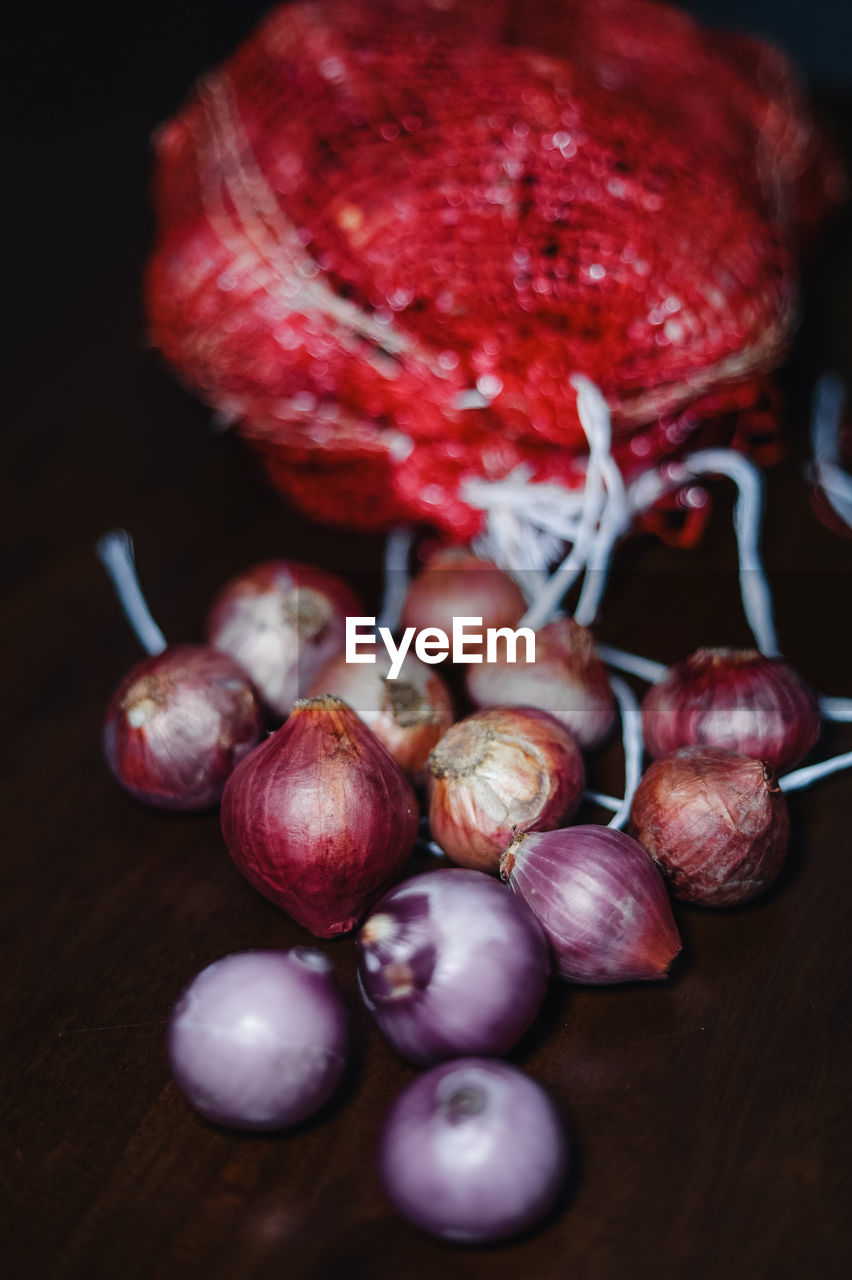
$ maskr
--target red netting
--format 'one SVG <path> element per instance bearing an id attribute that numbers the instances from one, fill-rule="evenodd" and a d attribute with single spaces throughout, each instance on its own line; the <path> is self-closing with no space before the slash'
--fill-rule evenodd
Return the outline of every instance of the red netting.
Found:
<path id="1" fill-rule="evenodd" d="M 570 377 L 580 371 L 598 383 L 612 409 L 615 456 L 628 476 L 699 442 L 770 448 L 774 422 L 764 376 L 783 355 L 795 313 L 792 246 L 795 221 L 811 221 L 827 199 L 831 181 L 793 75 L 779 54 L 754 41 L 709 33 L 675 10 L 640 0 L 572 0 L 477 5 L 447 0 L 319 0 L 278 9 L 158 135 L 156 187 L 159 237 L 147 280 L 152 337 L 184 379 L 260 448 L 273 481 L 312 515 L 356 526 L 381 527 L 402 519 L 425 520 L 459 537 L 471 537 L 481 520 L 460 492 L 465 477 L 502 478 L 523 462 L 533 478 L 580 484 L 585 447 Z"/>

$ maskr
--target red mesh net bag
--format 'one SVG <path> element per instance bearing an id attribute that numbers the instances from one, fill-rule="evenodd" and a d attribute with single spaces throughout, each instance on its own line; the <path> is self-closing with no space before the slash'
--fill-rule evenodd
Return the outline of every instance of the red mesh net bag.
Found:
<path id="1" fill-rule="evenodd" d="M 158 134 L 156 170 L 157 243 L 148 272 L 151 335 L 179 375 L 259 449 L 273 482 L 313 517 L 368 529 L 424 520 L 455 538 L 471 538 L 482 528 L 483 512 L 468 500 L 471 479 L 499 482 L 509 475 L 573 488 L 582 485 L 588 446 L 578 418 L 575 373 L 598 385 L 611 411 L 613 457 L 627 479 L 699 444 L 729 443 L 746 450 L 771 449 L 775 409 L 766 375 L 783 357 L 795 315 L 794 250 L 797 231 L 817 219 L 838 178 L 821 149 L 794 76 L 779 53 L 753 40 L 708 32 L 676 10 L 639 0 L 545 0 L 477 5 L 450 0 L 319 0 L 277 8 L 225 65 L 199 83 L 186 107 Z"/>

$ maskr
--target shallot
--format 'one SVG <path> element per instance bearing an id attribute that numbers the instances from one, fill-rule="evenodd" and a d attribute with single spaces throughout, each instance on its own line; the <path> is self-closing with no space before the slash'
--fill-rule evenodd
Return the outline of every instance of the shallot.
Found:
<path id="1" fill-rule="evenodd" d="M 364 999 L 383 1033 L 400 1053 L 419 1064 L 465 1054 L 502 1054 L 514 1044 L 533 1020 L 545 991 L 550 966 L 548 946 L 539 923 L 526 905 L 495 879 L 479 872 L 446 868 L 411 878 L 384 896 L 359 933 L 359 980 Z"/>
<path id="2" fill-rule="evenodd" d="M 285 724 L 246 758 L 229 779 L 222 800 L 222 830 L 233 861 L 251 884 L 316 936 L 328 937 L 351 930 L 398 874 L 412 852 L 418 834 L 419 814 L 416 797 L 402 770 L 373 733 L 343 701 L 324 695 L 297 702 Z"/>
<path id="3" fill-rule="evenodd" d="M 459 1243 L 481 1243 L 505 1239 L 539 1224 L 556 1203 L 564 1184 L 568 1162 L 568 1144 L 557 1111 L 548 1094 L 531 1078 L 506 1062 L 468 1057 L 437 1066 L 415 1078 L 396 1099 L 387 1116 L 380 1136 L 379 1169 L 387 1195 L 401 1214 L 428 1233 Z"/>
<path id="4" fill-rule="evenodd" d="M 569 981 L 598 984 L 665 977 L 681 945 L 663 879 L 644 849 L 632 838 L 610 827 L 587 825 L 559 830 L 519 834 L 501 859 L 501 874 L 534 911 L 551 944 L 556 972 Z"/>
<path id="5" fill-rule="evenodd" d="M 442 848 L 459 865 L 497 873 L 502 852 L 517 831 L 546 829 L 565 825 L 574 815 L 582 797 L 585 775 L 582 756 L 572 735 L 548 712 L 529 707 L 496 707 L 476 712 L 454 725 L 446 732 L 429 757 L 429 819 L 432 836 Z"/>
<path id="6" fill-rule="evenodd" d="M 409 653 L 404 658 L 399 675 L 394 679 L 388 679 L 391 661 L 387 653 L 378 653 L 376 663 L 347 663 L 345 651 L 330 658 L 314 677 L 307 691 L 308 698 L 326 693 L 345 700 L 375 734 L 412 780 L 420 782 L 424 779 L 427 760 L 430 752 L 454 719 L 452 698 L 445 682 L 438 673 Z"/>
<path id="7" fill-rule="evenodd" d="M 107 765 L 119 783 L 136 798 L 155 807 L 177 810 L 200 810 L 217 804 L 231 770 L 257 745 L 263 732 L 259 704 L 245 671 L 228 656 L 209 647 L 188 645 L 169 647 L 146 602 L 136 572 L 132 541 L 125 530 L 114 530 L 99 540 L 96 551 L 113 583 L 121 605 L 136 636 L 149 656 L 130 671 L 109 701 L 101 737 Z"/>
<path id="8" fill-rule="evenodd" d="M 314 1114 L 335 1092 L 345 1068 L 348 1036 L 346 1012 L 336 986 L 330 961 L 320 951 L 298 946 L 289 951 L 259 950 L 231 954 L 206 967 L 187 986 L 172 1010 L 168 1032 L 168 1051 L 174 1078 L 192 1106 L 208 1119 L 229 1127 L 260 1130 L 288 1127 Z"/>
<path id="9" fill-rule="evenodd" d="M 108 766 L 119 783 L 136 798 L 155 807 L 178 810 L 200 810 L 217 804 L 232 770 L 254 749 L 262 734 L 260 709 L 246 674 L 229 657 L 206 646 L 172 646 L 133 667 L 109 702 L 103 729 L 103 749 Z"/>
<path id="10" fill-rule="evenodd" d="M 268 714 L 281 720 L 289 713 L 296 699 L 303 696 L 320 666 L 344 646 L 346 616 L 363 614 L 363 609 L 351 589 L 338 576 L 289 560 L 271 560 L 254 566 L 229 582 L 216 597 L 208 617 L 207 627 L 210 644 L 228 654 L 247 671 L 260 695 Z"/>
<path id="11" fill-rule="evenodd" d="M 461 547 L 449 547 L 437 552 L 410 584 L 401 610 L 401 628 L 412 626 L 417 630 L 435 628 L 452 635 L 454 617 L 470 617 L 480 619 L 485 628 L 516 627 L 526 608 L 525 598 L 519 586 L 509 574 Z M 470 653 L 476 651 L 471 644 Z"/>
<path id="12" fill-rule="evenodd" d="M 505 653 L 494 662 L 472 666 L 468 669 L 467 690 L 476 707 L 516 704 L 540 708 L 554 716 L 570 730 L 583 750 L 591 750 L 601 745 L 614 725 L 616 716 L 615 699 L 604 667 L 597 655 L 591 633 L 568 615 L 547 623 L 536 632 L 535 661 L 509 661 Z"/>
<path id="13" fill-rule="evenodd" d="M 804 680 L 782 659 L 766 656 L 759 651 L 724 648 L 701 648 L 673 667 L 646 693 L 642 706 L 645 741 L 651 756 L 658 757 L 688 745 L 713 745 L 764 761 L 780 771 L 797 763 L 814 745 L 820 733 L 820 712 L 817 697 Z"/>
<path id="14" fill-rule="evenodd" d="M 787 804 L 779 788 L 774 770 L 763 762 L 716 747 L 691 746 L 657 759 L 645 772 L 633 797 L 629 829 L 667 876 L 678 899 L 714 906 L 726 906 L 745 902 L 762 892 L 777 877 L 784 863 L 790 828 Z"/>

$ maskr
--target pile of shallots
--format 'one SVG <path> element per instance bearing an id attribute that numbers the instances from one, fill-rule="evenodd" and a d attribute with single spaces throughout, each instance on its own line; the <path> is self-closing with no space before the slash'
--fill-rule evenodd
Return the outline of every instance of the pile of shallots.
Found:
<path id="1" fill-rule="evenodd" d="M 542 1221 L 561 1199 L 569 1145 L 553 1102 L 527 1074 L 494 1059 L 514 1046 L 536 1017 L 551 972 L 571 982 L 598 984 L 664 978 L 681 947 L 668 896 L 717 907 L 746 902 L 772 883 L 783 865 L 790 821 L 776 775 L 809 752 L 821 728 L 818 698 L 784 662 L 755 651 L 700 650 L 650 687 L 641 709 L 645 744 L 654 761 L 622 804 L 631 834 L 603 825 L 571 825 L 586 791 L 584 754 L 600 747 L 614 728 L 618 711 L 609 678 L 588 631 L 567 616 L 550 621 L 536 633 L 535 661 L 511 661 L 508 646 L 495 662 L 471 662 L 465 686 L 473 711 L 456 721 L 450 688 L 433 666 L 408 653 L 396 680 L 378 651 L 375 663 L 348 663 L 343 648 L 346 618 L 364 612 L 347 586 L 333 575 L 285 560 L 260 564 L 226 586 L 210 609 L 206 646 L 167 646 L 140 594 L 127 535 L 109 535 L 100 548 L 126 611 L 149 654 L 122 682 L 107 711 L 103 744 L 111 772 L 139 800 L 170 809 L 202 809 L 221 801 L 222 830 L 232 860 L 248 881 L 312 934 L 325 939 L 357 929 L 360 993 L 382 1033 L 403 1057 L 428 1068 L 396 1099 L 379 1138 L 379 1166 L 388 1196 L 402 1214 L 429 1232 L 456 1241 L 501 1240 Z M 281 1129 L 315 1114 L 336 1091 L 347 1061 L 347 1019 L 328 956 L 312 947 L 249 952 L 226 956 L 193 978 L 175 1005 L 169 1026 L 169 1055 L 177 1082 L 195 1109 L 220 1124 L 243 1129 Z M 451 630 L 456 615 L 481 616 L 485 627 L 517 627 L 525 601 L 512 577 L 466 553 L 440 552 L 411 583 L 402 608 L 402 624 Z M 418 840 L 457 865 L 403 879 Z"/>

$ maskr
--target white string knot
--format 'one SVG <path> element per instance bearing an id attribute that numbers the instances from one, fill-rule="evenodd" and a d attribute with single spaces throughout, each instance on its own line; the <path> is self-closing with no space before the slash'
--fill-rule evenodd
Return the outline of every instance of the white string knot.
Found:
<path id="1" fill-rule="evenodd" d="M 732 449 L 706 449 L 646 470 L 628 486 L 612 454 L 610 411 L 599 389 L 587 378 L 578 374 L 571 379 L 577 393 L 577 412 L 589 449 L 577 489 L 531 481 L 529 469 L 519 468 L 503 481 L 468 480 L 461 489 L 464 500 L 486 513 L 486 529 L 474 545 L 476 552 L 528 579 L 523 585 L 532 599 L 521 624 L 537 629 L 555 616 L 567 591 L 582 574 L 583 582 L 574 615 L 576 621 L 586 627 L 594 622 L 601 606 L 616 542 L 635 525 L 636 518 L 669 493 L 685 486 L 691 478 L 707 475 L 727 476 L 737 485 L 734 524 L 738 549 L 741 594 L 745 615 L 758 648 L 770 657 L 778 654 L 771 596 L 759 550 L 763 502 L 763 477 L 755 465 Z M 547 577 L 549 566 L 561 555 L 561 564 Z"/>

